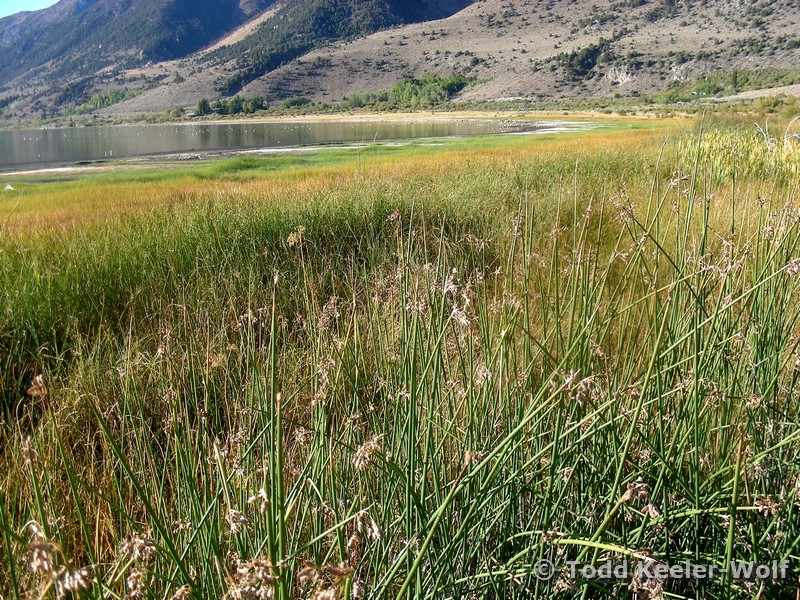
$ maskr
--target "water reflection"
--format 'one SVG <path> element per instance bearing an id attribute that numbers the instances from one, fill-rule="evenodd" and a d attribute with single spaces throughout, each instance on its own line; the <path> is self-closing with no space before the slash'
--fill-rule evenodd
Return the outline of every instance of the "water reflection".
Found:
<path id="1" fill-rule="evenodd" d="M 32 130 L 0 130 L 0 168 L 31 166 L 164 154 L 236 149 L 279 148 L 308 145 L 365 142 L 433 137 L 465 136 L 481 134 L 522 132 L 537 126 L 537 124 L 508 121 L 394 121 L 375 122 L 217 123 L 170 125 L 132 125 Z"/>

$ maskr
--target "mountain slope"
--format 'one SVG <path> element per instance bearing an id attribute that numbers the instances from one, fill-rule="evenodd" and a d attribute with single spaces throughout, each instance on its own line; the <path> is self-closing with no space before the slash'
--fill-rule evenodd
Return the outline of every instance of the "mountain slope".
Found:
<path id="1" fill-rule="evenodd" d="M 338 101 L 359 91 L 385 89 L 404 77 L 418 77 L 427 71 L 444 75 L 458 71 L 477 77 L 482 83 L 466 90 L 462 99 L 593 97 L 614 94 L 648 93 L 662 90 L 705 73 L 769 67 L 800 68 L 800 2 L 791 0 L 550 0 L 546 2 L 497 0 L 479 0 L 450 18 L 384 31 L 349 43 L 316 50 L 257 79 L 243 89 L 243 95 L 308 95 L 317 100 Z"/>
<path id="2" fill-rule="evenodd" d="M 227 94 L 237 91 L 245 84 L 318 46 L 330 41 L 354 38 L 403 24 L 427 21 L 449 16 L 468 5 L 470 1 L 412 0 L 287 0 L 274 16 L 267 20 L 251 35 L 238 43 L 219 49 L 212 57 L 223 61 L 235 60 L 234 73 L 223 82 L 219 89 Z"/>
<path id="3" fill-rule="evenodd" d="M 46 82 L 88 76 L 109 65 L 131 66 L 149 61 L 159 61 L 186 56 L 200 49 L 272 4 L 273 0 L 89 0 L 62 0 L 51 8 L 13 16 L 0 20 L 0 49 L 4 57 L 0 67 L 0 83 L 6 83 L 30 72 L 41 74 Z"/>

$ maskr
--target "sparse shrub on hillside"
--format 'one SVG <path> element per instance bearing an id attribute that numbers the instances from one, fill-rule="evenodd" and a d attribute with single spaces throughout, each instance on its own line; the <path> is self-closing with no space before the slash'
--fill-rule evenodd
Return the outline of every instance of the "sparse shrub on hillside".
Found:
<path id="1" fill-rule="evenodd" d="M 109 65 L 128 67 L 140 66 L 149 62 L 182 57 L 201 48 L 270 4 L 269 0 L 195 0 L 191 3 L 160 0 L 114 1 L 86 1 L 62 3 L 63 9 L 56 19 L 32 19 L 22 28 L 22 38 L 11 44 L 2 44 L 4 58 L 0 63 L 0 81 L 5 83 L 32 69 L 47 64 L 47 78 L 56 85 L 79 77 L 91 77 Z"/>
<path id="2" fill-rule="evenodd" d="M 647 11 L 645 15 L 645 19 L 650 22 L 654 22 L 665 19 L 672 18 L 677 14 L 680 8 L 680 4 L 679 0 L 655 0 L 653 8 Z"/>
<path id="3" fill-rule="evenodd" d="M 688 79 L 676 79 L 671 82 L 666 90 L 652 95 L 652 101 L 669 104 L 679 102 L 688 102 L 699 98 L 718 95 L 734 94 L 742 91 L 783 86 L 800 83 L 800 69 L 774 68 L 747 70 L 737 70 L 714 73 L 708 73 L 696 78 Z M 767 104 L 774 100 L 766 100 Z M 762 108 L 767 109 L 766 103 Z"/>
<path id="4" fill-rule="evenodd" d="M 9 109 L 13 103 L 17 101 L 21 97 L 18 95 L 9 95 L 4 98 L 0 98 L 0 116 L 3 116 Z"/>
<path id="5" fill-rule="evenodd" d="M 563 68 L 567 76 L 571 79 L 579 79 L 588 77 L 594 70 L 596 66 L 602 62 L 611 62 L 614 58 L 614 54 L 611 41 L 606 39 L 602 39 L 596 44 L 591 44 L 584 48 L 567 53 L 561 53 L 556 58 L 557 63 Z"/>
<path id="6" fill-rule="evenodd" d="M 757 99 L 754 103 L 754 107 L 759 111 L 763 113 L 776 113 L 783 103 L 781 98 L 777 96 L 769 96 Z"/>
<path id="7" fill-rule="evenodd" d="M 793 119 L 800 115 L 800 97 L 790 96 L 784 99 L 783 104 L 779 112 L 780 117 L 783 119 Z"/>
<path id="8" fill-rule="evenodd" d="M 119 90 L 113 90 L 108 92 L 95 94 L 88 100 L 74 109 L 69 109 L 65 111 L 65 115 L 84 114 L 96 111 L 100 109 L 108 107 L 134 97 L 144 92 L 147 88 L 140 89 L 131 91 Z"/>

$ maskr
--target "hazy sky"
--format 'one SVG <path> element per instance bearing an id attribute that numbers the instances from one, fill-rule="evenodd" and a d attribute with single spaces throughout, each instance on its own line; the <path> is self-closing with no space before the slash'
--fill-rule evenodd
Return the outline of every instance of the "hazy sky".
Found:
<path id="1" fill-rule="evenodd" d="M 22 11 L 36 10 L 50 6 L 56 3 L 57 0 L 0 0 L 0 18 L 12 14 Z"/>

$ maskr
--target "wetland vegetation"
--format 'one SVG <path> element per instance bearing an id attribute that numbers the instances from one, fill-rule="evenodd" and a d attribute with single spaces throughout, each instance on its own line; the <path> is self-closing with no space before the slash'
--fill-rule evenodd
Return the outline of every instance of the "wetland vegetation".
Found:
<path id="1" fill-rule="evenodd" d="M 107 598 L 505 598 L 558 597 L 719 598 L 794 597 L 797 579 L 686 581 L 639 577 L 626 581 L 580 581 L 561 569 L 570 560 L 729 564 L 800 559 L 800 429 L 797 388 L 800 375 L 800 225 L 798 140 L 774 125 L 766 138 L 751 121 L 637 121 L 604 130 L 555 135 L 489 137 L 263 158 L 251 157 L 92 174 L 41 174 L 18 178 L 0 197 L 0 590 L 7 596 Z M 558 569 L 549 581 L 536 577 L 543 559 Z"/>

